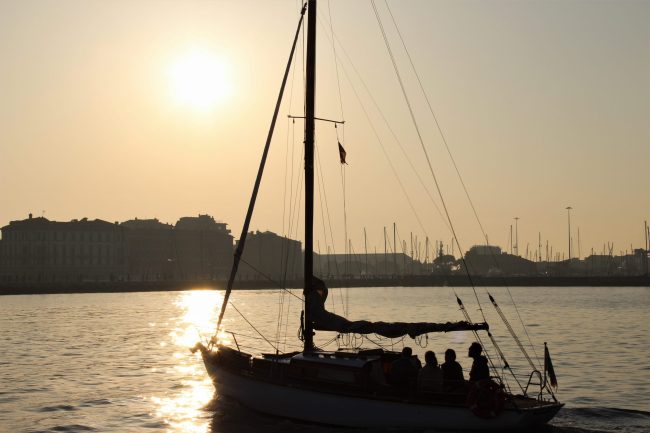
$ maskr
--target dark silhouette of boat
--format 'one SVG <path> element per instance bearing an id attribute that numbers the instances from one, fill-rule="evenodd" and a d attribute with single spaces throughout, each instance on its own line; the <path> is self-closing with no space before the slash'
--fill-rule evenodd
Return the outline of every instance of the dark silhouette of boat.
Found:
<path id="1" fill-rule="evenodd" d="M 217 326 L 219 330 L 244 248 L 249 225 L 283 91 L 304 17 L 307 12 L 307 46 L 305 114 L 305 219 L 304 302 L 301 331 L 304 346 L 302 351 L 254 356 L 241 350 L 238 343 L 236 348 L 225 345 L 215 335 L 207 344 L 197 343 L 193 350 L 200 352 L 208 373 L 212 379 L 219 395 L 230 397 L 255 410 L 272 415 L 323 424 L 357 427 L 406 428 L 417 429 L 496 430 L 528 428 L 546 423 L 563 407 L 555 398 L 545 375 L 534 368 L 521 395 L 515 395 L 507 390 L 497 370 L 493 368 L 491 378 L 461 386 L 454 391 L 432 392 L 420 389 L 409 383 L 398 386 L 391 382 L 390 370 L 399 353 L 383 349 L 343 349 L 336 351 L 322 351 L 314 343 L 315 331 L 331 331 L 343 334 L 376 334 L 391 338 L 403 336 L 414 338 L 428 333 L 458 331 L 490 334 L 488 323 L 472 323 L 467 315 L 465 321 L 442 323 L 428 322 L 408 323 L 352 321 L 324 309 L 328 291 L 325 283 L 313 275 L 314 106 L 316 30 L 316 0 L 308 0 L 303 8 L 253 193 L 243 228 Z M 465 311 L 459 298 L 460 309 Z"/>

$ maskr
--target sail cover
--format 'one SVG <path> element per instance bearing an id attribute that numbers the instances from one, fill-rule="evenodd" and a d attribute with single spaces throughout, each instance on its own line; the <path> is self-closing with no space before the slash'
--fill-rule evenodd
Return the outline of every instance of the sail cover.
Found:
<path id="1" fill-rule="evenodd" d="M 324 282 L 313 276 L 311 291 L 305 293 L 306 313 L 307 320 L 311 321 L 314 330 L 329 331 L 345 333 L 370 334 L 374 333 L 390 338 L 395 338 L 407 335 L 412 338 L 426 333 L 437 332 L 483 330 L 489 329 L 487 323 L 471 323 L 466 321 L 441 323 L 423 322 L 372 322 L 363 320 L 352 321 L 330 312 L 325 309 L 325 304 L 328 294 L 328 290 Z"/>

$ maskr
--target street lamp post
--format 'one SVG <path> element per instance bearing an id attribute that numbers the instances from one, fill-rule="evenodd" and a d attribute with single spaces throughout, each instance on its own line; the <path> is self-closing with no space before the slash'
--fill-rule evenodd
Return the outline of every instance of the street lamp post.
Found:
<path id="1" fill-rule="evenodd" d="M 570 206 L 566 207 L 568 220 L 568 259 L 570 263 L 572 253 L 571 250 L 571 224 L 570 226 L 571 221 L 570 216 L 570 212 L 572 208 L 573 207 Z"/>

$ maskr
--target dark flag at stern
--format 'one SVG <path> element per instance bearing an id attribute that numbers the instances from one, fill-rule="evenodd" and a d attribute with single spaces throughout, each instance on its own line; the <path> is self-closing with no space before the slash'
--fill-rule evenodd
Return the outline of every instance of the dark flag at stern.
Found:
<path id="1" fill-rule="evenodd" d="M 545 341 L 544 365 L 544 369 L 546 374 L 548 374 L 549 379 L 551 386 L 557 389 L 558 386 L 556 377 L 548 348 Z"/>

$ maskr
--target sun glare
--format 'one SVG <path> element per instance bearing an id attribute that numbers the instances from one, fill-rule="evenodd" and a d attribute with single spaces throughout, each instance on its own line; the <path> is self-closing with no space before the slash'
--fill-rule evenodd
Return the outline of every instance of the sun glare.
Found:
<path id="1" fill-rule="evenodd" d="M 185 349 L 192 346 L 200 341 L 206 343 L 208 338 L 214 333 L 218 312 L 222 302 L 223 296 L 220 292 L 214 291 L 203 291 L 197 290 L 193 291 L 183 292 L 176 301 L 176 305 L 183 309 L 184 313 L 178 325 L 170 334 L 174 342 Z"/>
<path id="2" fill-rule="evenodd" d="M 169 75 L 171 87 L 174 99 L 184 107 L 202 110 L 210 110 L 225 102 L 233 91 L 227 62 L 208 51 L 193 50 L 178 58 L 170 68 Z"/>

